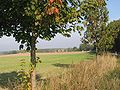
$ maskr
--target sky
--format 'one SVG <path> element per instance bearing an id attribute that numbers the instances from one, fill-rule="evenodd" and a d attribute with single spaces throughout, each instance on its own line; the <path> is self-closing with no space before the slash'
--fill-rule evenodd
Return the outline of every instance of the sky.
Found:
<path id="1" fill-rule="evenodd" d="M 79 47 L 79 46 L 81 43 L 81 38 L 79 34 L 77 33 L 72 33 L 71 37 L 69 38 L 63 37 L 62 35 L 58 35 L 53 39 L 51 41 L 47 41 L 39 39 L 38 38 L 39 43 L 37 44 L 37 48 L 42 48 L 40 49 L 47 48 L 66 48 Z M 107 6 L 109 13 L 109 19 L 110 21 L 119 19 L 120 17 L 120 0 L 108 0 L 107 2 Z M 14 38 L 10 37 L 2 37 L 4 38 L 0 38 L 0 52 L 2 51 L 17 50 L 19 49 L 19 45 L 21 44 L 19 44 L 16 42 L 15 42 Z"/>

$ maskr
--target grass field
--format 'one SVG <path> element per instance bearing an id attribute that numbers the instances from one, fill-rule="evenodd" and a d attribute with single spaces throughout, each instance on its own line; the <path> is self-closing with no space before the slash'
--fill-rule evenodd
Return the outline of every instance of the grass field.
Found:
<path id="1" fill-rule="evenodd" d="M 70 64 L 78 63 L 83 60 L 87 60 L 93 58 L 94 56 L 94 54 L 88 53 L 67 53 L 61 54 L 63 53 L 58 54 L 59 53 L 55 54 L 40 54 L 36 55 L 39 56 L 41 61 L 43 62 L 38 64 L 37 65 L 37 73 L 48 73 L 60 68 L 66 67 Z M 0 56 L 0 73 L 6 73 L 20 70 L 21 69 L 20 64 L 21 66 L 21 60 L 24 59 L 25 59 L 26 64 L 26 68 L 28 68 L 30 58 L 29 55 L 11 55 L 7 56 Z"/>
<path id="2" fill-rule="evenodd" d="M 71 64 L 75 64 L 81 62 L 79 61 L 89 60 L 95 57 L 95 55 L 91 53 L 83 53 L 77 52 L 79 53 L 75 53 L 71 52 L 73 53 L 53 53 L 37 54 L 38 57 L 40 57 L 40 59 L 42 62 L 43 63 L 38 63 L 37 66 L 37 70 L 36 68 L 37 76 L 38 74 L 40 78 L 42 75 L 43 79 L 45 77 L 49 77 L 49 75 L 52 76 L 57 75 L 62 73 L 60 72 L 64 70 Z M 21 70 L 22 67 L 20 66 L 21 64 L 21 60 L 25 59 L 25 67 L 23 67 L 27 70 L 25 71 L 29 70 L 30 59 L 29 54 L 19 54 L 15 55 L 4 55 L 0 56 L 0 87 L 4 88 L 5 88 L 7 87 L 12 85 L 9 85 L 12 80 L 13 80 L 13 83 L 16 76 L 17 78 L 17 71 Z M 0 89 L 1 90 L 1 88 Z"/>
<path id="3" fill-rule="evenodd" d="M 119 90 L 120 86 L 120 74 L 119 58 L 115 58 L 117 57 L 110 55 L 112 54 L 107 54 L 100 56 L 98 56 L 97 62 L 96 62 L 95 56 L 95 54 L 93 53 L 83 53 L 77 52 L 79 53 L 75 53 L 71 52 L 73 53 L 47 53 L 37 54 L 37 56 L 39 56 L 42 62 L 37 64 L 37 90 Z M 24 68 L 26 68 L 26 70 L 28 70 L 30 61 L 28 60 L 30 59 L 29 54 L 18 54 L 14 55 L 6 55 L 0 56 L 0 90 L 13 90 L 13 88 L 15 88 L 14 90 L 22 90 L 19 88 L 23 85 L 19 83 L 17 75 L 17 70 L 18 72 L 21 68 L 21 60 L 24 59 L 25 59 L 26 64 Z M 72 68 L 68 68 L 68 67 L 71 63 L 72 64 Z M 50 74 L 50 78 L 49 76 Z"/>

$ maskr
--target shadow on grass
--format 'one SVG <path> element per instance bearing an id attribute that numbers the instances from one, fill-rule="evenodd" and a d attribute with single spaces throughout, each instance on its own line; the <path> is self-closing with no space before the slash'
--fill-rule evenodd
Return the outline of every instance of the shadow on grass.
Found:
<path id="1" fill-rule="evenodd" d="M 97 53 L 93 51 L 90 52 L 87 52 L 91 55 L 95 55 Z"/>
<path id="2" fill-rule="evenodd" d="M 10 89 L 8 90 L 13 90 L 11 88 L 11 86 L 15 86 L 12 84 L 15 83 L 17 79 L 17 72 L 13 71 L 14 72 L 6 73 L 0 73 L 0 87 L 3 88 L 8 88 Z M 10 86 L 10 87 L 9 87 L 9 86 Z"/>
<path id="3" fill-rule="evenodd" d="M 91 55 L 90 56 L 85 58 L 85 60 L 92 60 L 96 58 L 96 52 L 87 52 Z"/>
<path id="4" fill-rule="evenodd" d="M 84 59 L 85 60 L 81 60 L 80 62 L 76 63 L 77 64 L 81 62 L 84 61 L 82 62 L 92 60 L 96 59 L 95 58 L 95 52 L 87 52 L 91 55 L 87 57 L 86 55 Z M 52 66 L 65 68 L 73 67 L 73 64 L 67 64 L 56 63 L 51 65 L 54 65 Z M 74 63 L 74 60 L 73 61 Z"/>
<path id="5" fill-rule="evenodd" d="M 0 73 L 0 88 L 4 88 L 2 89 L 8 88 L 8 90 L 13 90 L 13 88 L 16 88 L 18 87 L 16 86 L 20 84 L 20 80 L 18 76 L 17 77 L 18 73 L 14 71 L 13 72 L 5 73 Z M 41 77 L 38 73 L 36 76 L 36 80 L 39 81 L 41 80 Z M 16 90 L 17 89 L 15 89 L 15 90 Z"/>
<path id="6" fill-rule="evenodd" d="M 71 64 L 66 64 L 56 63 L 51 65 L 54 65 L 52 66 L 58 67 L 67 68 L 71 67 Z"/>

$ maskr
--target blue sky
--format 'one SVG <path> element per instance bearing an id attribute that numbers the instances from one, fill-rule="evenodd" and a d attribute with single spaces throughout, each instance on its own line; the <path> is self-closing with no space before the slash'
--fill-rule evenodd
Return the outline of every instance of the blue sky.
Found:
<path id="1" fill-rule="evenodd" d="M 75 47 L 73 46 L 79 47 L 80 43 L 81 43 L 80 41 L 80 37 L 78 33 L 72 33 L 72 34 L 71 38 L 66 38 L 60 35 L 58 35 L 53 39 L 51 41 L 47 41 L 41 40 L 39 38 L 39 43 L 37 45 L 38 48 L 62 48 Z M 109 19 L 110 21 L 119 19 L 120 17 L 120 0 L 110 0 L 108 1 L 107 2 L 107 7 L 109 11 Z M 15 43 L 15 41 L 12 37 L 8 38 L 6 37 L 2 37 L 4 38 L 0 38 L 0 51 L 16 50 L 20 49 L 19 48 L 19 43 L 18 45 L 16 41 Z"/>
<path id="2" fill-rule="evenodd" d="M 113 20 L 115 20 L 120 19 L 120 0 L 108 0 L 107 3 L 107 7 L 109 11 L 109 16 L 110 18 L 109 17 L 110 21 Z"/>

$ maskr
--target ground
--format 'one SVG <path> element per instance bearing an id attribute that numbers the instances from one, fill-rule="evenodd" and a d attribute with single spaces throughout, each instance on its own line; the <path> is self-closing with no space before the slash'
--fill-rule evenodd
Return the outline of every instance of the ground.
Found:
<path id="1" fill-rule="evenodd" d="M 41 85 L 45 86 L 49 88 L 48 86 L 52 86 L 51 87 L 51 90 L 56 87 L 57 88 L 62 85 L 63 89 L 65 85 L 66 85 L 68 89 L 66 90 L 71 89 L 72 85 L 75 89 L 76 90 L 79 88 L 77 87 L 82 88 L 82 86 L 86 86 L 84 87 L 89 89 L 87 90 L 94 90 L 94 87 L 95 89 L 97 84 L 97 90 L 119 90 L 120 86 L 120 81 L 119 76 L 120 78 L 119 58 L 117 58 L 110 54 L 107 55 L 107 54 L 101 56 L 97 56 L 99 57 L 97 63 L 96 60 L 92 58 L 95 58 L 95 54 L 94 53 L 86 52 L 68 52 L 66 53 L 37 53 L 37 56 L 41 58 L 39 59 L 43 62 L 37 64 L 36 73 L 37 71 L 37 87 L 40 88 L 41 88 Z M 25 54 L 4 55 L 1 55 L 0 58 L 0 90 L 13 90 L 13 88 L 18 88 L 15 86 L 19 86 L 21 84 L 17 84 L 18 82 L 17 80 L 19 79 L 17 75 L 17 71 L 18 71 L 22 68 L 26 69 L 27 72 L 29 69 L 30 60 L 29 53 L 25 53 Z M 25 66 L 23 67 L 19 66 L 22 64 L 22 59 L 25 63 Z M 49 82 L 46 84 L 45 85 L 41 83 L 44 81 L 45 83 L 48 78 Z M 72 64 L 77 64 L 72 66 L 71 67 L 71 68 L 68 67 Z M 40 90 L 44 90 L 45 89 L 40 89 Z M 78 89 L 81 90 L 85 90 L 83 89 Z M 99 65 L 98 63 L 99 61 Z"/>
<path id="2" fill-rule="evenodd" d="M 63 67 L 67 67 L 70 64 L 74 63 L 78 63 L 82 60 L 86 60 L 92 58 L 94 55 L 90 53 L 80 52 L 63 52 L 61 53 L 37 53 L 37 56 L 41 58 L 39 59 L 43 62 L 38 64 L 37 65 L 37 71 L 41 73 L 45 73 L 50 72 L 56 69 L 59 69 Z M 10 72 L 14 71 L 18 71 L 22 68 L 20 66 L 21 64 L 21 60 L 25 60 L 26 64 L 26 68 L 30 67 L 29 66 L 28 63 L 30 62 L 29 59 L 30 61 L 29 53 L 19 53 L 21 54 L 5 55 L 0 55 L 0 73 Z"/>
<path id="3" fill-rule="evenodd" d="M 37 74 L 37 77 L 41 77 L 43 78 L 51 76 L 59 75 L 60 74 L 68 68 L 70 64 L 75 64 L 80 62 L 81 61 L 85 60 L 89 60 L 93 58 L 94 58 L 95 55 L 91 53 L 83 52 L 63 52 L 65 53 L 61 52 L 63 53 L 37 53 L 37 57 L 40 57 L 40 59 L 42 62 L 43 63 L 38 63 L 37 66 L 36 70 Z M 17 77 L 17 72 L 23 68 L 27 70 L 25 71 L 28 71 L 30 66 L 30 60 L 29 53 L 21 53 L 21 54 L 5 55 L 0 55 L 0 87 L 5 87 L 10 86 L 7 84 L 11 84 L 8 82 L 12 82 L 9 80 L 15 80 L 13 79 Z M 23 60 L 25 61 L 25 66 L 23 67 L 21 67 L 22 62 L 20 61 Z"/>

